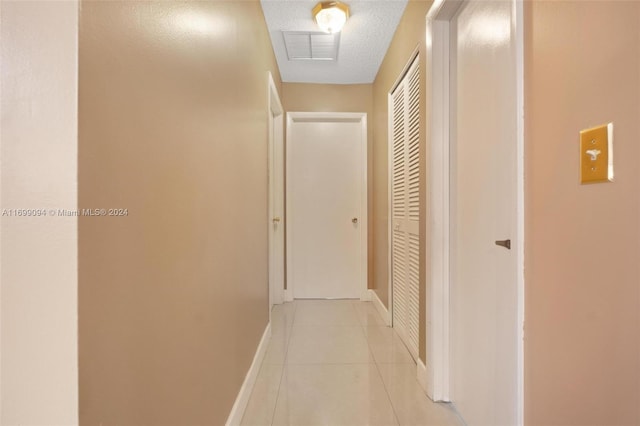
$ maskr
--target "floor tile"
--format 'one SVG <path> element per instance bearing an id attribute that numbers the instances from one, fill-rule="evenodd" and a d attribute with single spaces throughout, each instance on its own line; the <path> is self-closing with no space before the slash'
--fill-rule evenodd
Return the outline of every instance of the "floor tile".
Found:
<path id="1" fill-rule="evenodd" d="M 382 326 L 371 326 L 363 328 L 367 340 L 374 358 L 377 363 L 410 363 L 416 366 L 413 358 L 404 344 L 393 328 Z"/>
<path id="2" fill-rule="evenodd" d="M 286 359 L 289 341 L 291 340 L 288 334 L 283 334 L 281 335 L 272 335 L 266 349 L 265 356 L 263 362 L 265 364 L 284 364 Z"/>
<path id="3" fill-rule="evenodd" d="M 353 326 L 301 325 L 294 325 L 287 356 L 287 364 L 310 364 L 361 363 L 367 363 L 374 362 L 361 326 Z"/>
<path id="4" fill-rule="evenodd" d="M 415 365 L 407 364 L 377 364 L 387 391 L 390 397 L 396 414 L 401 425 L 450 426 L 462 426 L 463 424 L 450 404 L 432 402 L 427 396 L 417 381 Z"/>
<path id="5" fill-rule="evenodd" d="M 324 325 L 351 325 L 355 326 L 360 325 L 356 310 L 349 301 L 337 300 L 327 300 L 322 303 L 316 303 L 319 301 L 303 301 L 298 303 L 296 307 L 295 324 Z"/>
<path id="6" fill-rule="evenodd" d="M 356 301 L 360 301 L 357 299 L 296 299 L 294 303 L 298 306 L 303 306 L 307 305 L 309 306 L 313 305 L 320 306 L 334 306 L 347 305 L 351 304 Z"/>
<path id="7" fill-rule="evenodd" d="M 296 311 L 296 305 L 291 302 L 273 306 L 271 317 L 271 331 L 273 336 L 285 335 L 291 331 Z"/>
<path id="8" fill-rule="evenodd" d="M 272 337 L 242 421 L 242 425 L 288 425 L 303 426 L 320 424 L 325 425 L 415 425 L 459 426 L 463 424 L 451 405 L 431 402 L 416 380 L 416 364 L 394 329 L 384 326 L 382 318 L 371 303 L 352 300 L 305 300 L 276 306 L 272 311 Z"/>
<path id="9" fill-rule="evenodd" d="M 283 371 L 284 365 L 277 365 L 263 364 L 257 378 L 242 420 L 241 425 L 246 426 L 263 426 L 270 425 L 272 421 Z"/>
<path id="10" fill-rule="evenodd" d="M 362 425 L 398 425 L 397 420 L 377 369 L 373 364 L 339 364 L 335 365 L 289 365 L 284 372 L 274 416 L 274 425 L 282 426 L 287 425 L 304 426 L 321 425 L 347 425 L 351 426 Z"/>
<path id="11" fill-rule="evenodd" d="M 362 326 L 373 326 L 377 325 L 382 326 L 387 326 L 384 320 L 375 307 L 372 302 L 354 302 L 353 305 L 356 311 L 356 314 Z"/>

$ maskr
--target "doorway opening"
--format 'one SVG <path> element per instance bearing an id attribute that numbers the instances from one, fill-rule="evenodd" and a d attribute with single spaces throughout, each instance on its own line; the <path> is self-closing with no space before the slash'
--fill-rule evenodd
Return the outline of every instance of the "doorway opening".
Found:
<path id="1" fill-rule="evenodd" d="M 274 304 L 282 304 L 284 300 L 285 270 L 284 204 L 284 111 L 271 73 L 268 73 L 268 137 L 268 159 L 269 205 L 268 209 L 269 245 L 269 313 Z"/>
<path id="2" fill-rule="evenodd" d="M 431 247 L 430 269 L 431 295 L 428 305 L 432 326 L 427 330 L 429 382 L 428 393 L 435 401 L 452 401 L 466 422 L 522 424 L 523 390 L 524 248 L 523 171 L 523 55 L 522 2 L 511 0 L 491 2 L 444 0 L 435 3 L 427 15 L 427 86 L 430 91 L 427 107 L 430 112 L 430 163 Z M 487 382 L 487 371 L 496 373 Z M 492 399 L 485 402 L 481 396 L 487 394 Z M 486 99 L 491 99 L 491 108 L 487 107 Z M 488 393 L 482 386 L 492 386 Z"/>

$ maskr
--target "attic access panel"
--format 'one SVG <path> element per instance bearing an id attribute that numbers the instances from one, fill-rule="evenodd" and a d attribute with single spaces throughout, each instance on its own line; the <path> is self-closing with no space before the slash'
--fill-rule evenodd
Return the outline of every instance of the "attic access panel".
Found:
<path id="1" fill-rule="evenodd" d="M 329 61 L 336 61 L 338 56 L 340 33 L 330 34 L 322 32 L 288 31 L 282 31 L 288 58 L 291 61 L 306 60 Z"/>

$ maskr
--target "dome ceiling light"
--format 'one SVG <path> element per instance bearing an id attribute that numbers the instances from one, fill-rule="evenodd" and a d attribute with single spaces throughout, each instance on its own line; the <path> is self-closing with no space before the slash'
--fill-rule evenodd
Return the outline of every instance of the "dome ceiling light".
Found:
<path id="1" fill-rule="evenodd" d="M 349 16 L 349 7 L 345 4 L 339 1 L 325 1 L 317 4 L 312 10 L 312 14 L 316 23 L 323 31 L 331 34 L 336 33 L 341 31 Z"/>

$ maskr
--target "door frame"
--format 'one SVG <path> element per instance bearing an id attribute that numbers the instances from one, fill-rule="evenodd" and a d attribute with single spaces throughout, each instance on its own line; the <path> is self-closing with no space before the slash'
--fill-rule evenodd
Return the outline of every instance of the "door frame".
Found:
<path id="1" fill-rule="evenodd" d="M 274 177 L 274 170 L 271 169 L 276 155 L 284 156 L 284 112 L 272 74 L 268 71 L 268 91 L 267 95 L 268 103 L 268 183 L 269 187 L 267 221 L 269 244 L 269 313 L 271 316 L 271 309 L 274 304 L 282 304 L 284 301 L 284 284 L 286 271 L 283 271 L 283 286 L 276 285 L 273 275 L 274 268 L 273 264 L 275 257 L 276 259 L 273 234 L 273 219 L 272 215 L 274 204 L 274 195 L 277 191 L 281 192 L 284 199 L 284 187 L 277 188 Z M 285 260 L 284 243 L 283 248 L 282 259 Z M 281 218 L 280 226 L 284 226 L 283 218 Z M 277 128 L 281 129 L 279 133 L 274 132 Z M 284 157 L 280 163 L 284 165 Z M 284 174 L 284 170 L 280 171 Z M 284 178 L 282 184 L 284 186 Z"/>
<path id="2" fill-rule="evenodd" d="M 286 180 L 285 184 L 286 210 L 286 264 L 287 288 L 288 298 L 293 299 L 295 283 L 292 277 L 293 262 L 291 249 L 293 241 L 292 231 L 289 225 L 294 214 L 292 210 L 290 191 L 291 161 L 291 151 L 293 143 L 292 134 L 292 124 L 296 122 L 351 122 L 360 123 L 362 136 L 360 150 L 361 156 L 360 160 L 362 165 L 361 176 L 360 211 L 360 242 L 361 246 L 360 275 L 360 300 L 370 300 L 368 288 L 368 188 L 367 184 L 368 164 L 367 160 L 368 152 L 367 113 L 323 112 L 286 112 L 287 123 L 286 130 L 285 158 Z"/>
<path id="3" fill-rule="evenodd" d="M 450 122 L 449 65 L 449 36 L 450 22 L 463 2 L 462 0 L 436 0 L 428 12 L 426 18 L 427 108 L 429 112 L 427 136 L 430 140 L 430 191 L 425 194 L 431 205 L 431 257 L 425 260 L 430 267 L 431 298 L 424 301 L 430 309 L 431 327 L 427 327 L 426 341 L 432 352 L 428 356 L 428 394 L 434 401 L 450 401 L 450 393 L 450 226 L 451 222 L 450 199 L 450 187 L 449 126 Z M 517 345 L 517 423 L 523 425 L 524 393 L 524 194 L 524 59 L 523 6 L 522 0 L 512 0 L 512 30 L 515 37 L 516 85 L 516 109 L 513 116 L 516 121 L 516 215 L 517 219 L 515 241 L 517 277 L 516 289 L 517 295 Z"/>

